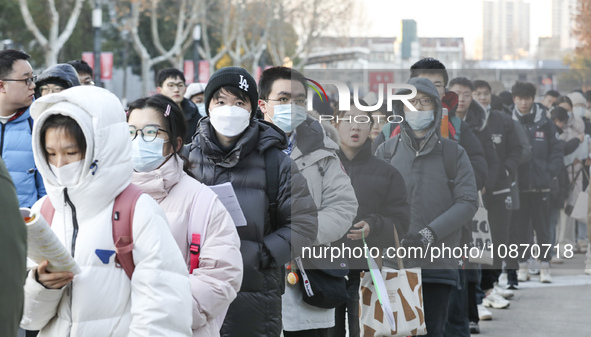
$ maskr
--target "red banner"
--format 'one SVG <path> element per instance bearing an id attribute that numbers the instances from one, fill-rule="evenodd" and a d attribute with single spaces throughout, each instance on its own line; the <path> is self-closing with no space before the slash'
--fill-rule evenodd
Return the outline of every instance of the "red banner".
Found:
<path id="1" fill-rule="evenodd" d="M 199 78 L 199 82 L 202 83 L 206 83 L 208 82 L 210 77 L 209 68 L 209 61 L 199 61 L 199 72 L 198 70 Z"/>
<path id="2" fill-rule="evenodd" d="M 193 83 L 194 81 L 195 74 L 194 67 L 194 62 L 191 60 L 185 60 L 184 63 L 184 74 L 186 81 L 187 84 Z"/>
<path id="3" fill-rule="evenodd" d="M 88 63 L 93 70 L 94 72 L 94 53 L 92 52 L 83 52 L 82 55 L 82 60 Z"/>
<path id="4" fill-rule="evenodd" d="M 112 80 L 113 72 L 113 53 L 111 52 L 102 52 L 100 56 L 101 74 L 101 80 L 105 81 L 109 81 Z"/>

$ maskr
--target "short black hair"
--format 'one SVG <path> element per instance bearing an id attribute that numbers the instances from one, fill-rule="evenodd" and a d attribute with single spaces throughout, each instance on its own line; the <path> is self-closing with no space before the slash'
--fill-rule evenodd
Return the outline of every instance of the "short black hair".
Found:
<path id="1" fill-rule="evenodd" d="M 544 96 L 550 96 L 556 98 L 557 98 L 561 95 L 560 94 L 558 91 L 552 90 L 550 90 L 546 92 Z"/>
<path id="2" fill-rule="evenodd" d="M 336 125 L 340 124 L 339 123 L 339 118 L 341 118 L 346 112 L 351 110 L 335 110 L 333 114 L 333 120 Z M 367 111 L 360 111 L 367 115 L 369 119 L 370 126 L 373 126 L 374 122 L 373 116 L 373 112 Z M 363 106 L 369 106 L 369 104 L 364 101 L 364 100 L 360 98 L 359 100 L 359 104 Z M 352 96 L 350 99 L 350 106 L 353 107 L 355 106 L 354 98 Z"/>
<path id="3" fill-rule="evenodd" d="M 63 129 L 66 135 L 72 139 L 76 144 L 80 152 L 84 155 L 86 154 L 87 145 L 85 136 L 79 124 L 71 117 L 59 114 L 55 114 L 48 117 L 44 122 L 41 128 L 40 133 L 41 148 L 46 160 L 48 160 L 47 150 L 45 150 L 46 144 L 46 134 L 48 130 L 54 128 L 58 130 Z"/>
<path id="4" fill-rule="evenodd" d="M 446 88 L 449 80 L 448 74 L 444 65 L 438 60 L 431 57 L 427 57 L 420 60 L 413 64 L 410 69 L 411 73 L 410 78 L 418 77 L 422 74 L 438 74 L 442 75 L 444 81 L 444 85 Z"/>
<path id="5" fill-rule="evenodd" d="M 487 88 L 492 94 L 492 89 L 490 85 L 487 81 L 481 80 L 476 80 L 472 82 L 473 86 L 473 91 L 474 91 L 480 88 Z"/>
<path id="6" fill-rule="evenodd" d="M 139 109 L 150 108 L 156 111 L 160 114 L 164 125 L 163 126 L 167 133 L 173 149 L 173 153 L 177 154 L 176 144 L 177 145 L 176 140 L 179 138 L 184 139 L 188 127 L 184 115 L 177 104 L 168 97 L 161 94 L 155 94 L 155 95 L 137 99 L 129 104 L 127 115 L 127 121 L 134 109 Z M 169 116 L 164 116 L 165 112 L 170 108 Z"/>
<path id="7" fill-rule="evenodd" d="M 589 91 L 585 91 L 583 94 L 585 98 L 588 102 L 591 102 L 591 90 L 587 90 Z"/>
<path id="8" fill-rule="evenodd" d="M 83 60 L 73 60 L 68 62 L 66 62 L 75 68 L 77 73 L 80 75 L 81 74 L 87 74 L 91 76 L 92 77 L 94 76 L 92 67 L 85 61 Z"/>
<path id="9" fill-rule="evenodd" d="M 156 83 L 158 87 L 162 87 L 163 84 L 167 79 L 172 78 L 180 78 L 185 84 L 186 80 L 183 73 L 183 72 L 178 69 L 174 68 L 167 68 L 158 72 L 157 79 L 157 83 Z"/>
<path id="10" fill-rule="evenodd" d="M 557 106 L 551 110 L 551 120 L 559 120 L 560 122 L 564 122 L 568 121 L 569 116 L 568 115 L 568 111 L 561 107 Z"/>
<path id="11" fill-rule="evenodd" d="M 557 107 L 562 103 L 566 103 L 571 106 L 571 110 L 573 106 L 572 100 L 567 96 L 559 96 L 555 102 L 554 102 L 553 106 Z"/>
<path id="12" fill-rule="evenodd" d="M 462 86 L 467 87 L 471 90 L 469 91 L 474 91 L 474 87 L 471 81 L 465 77 L 456 77 L 458 78 L 454 78 L 449 84 L 450 89 L 453 85 L 458 85 Z"/>
<path id="13" fill-rule="evenodd" d="M 0 50 L 0 79 L 4 78 L 10 74 L 13 70 L 13 64 L 18 60 L 28 60 L 31 56 L 23 52 L 13 49 L 9 49 L 5 50 Z"/>
<path id="14" fill-rule="evenodd" d="M 298 81 L 306 88 L 306 79 L 301 73 L 294 69 L 282 66 L 275 66 L 277 67 L 272 67 L 263 71 L 259 79 L 258 86 L 259 98 L 264 100 L 268 99 L 272 89 L 273 84 L 276 80 L 281 79 L 289 80 Z"/>
<path id="15" fill-rule="evenodd" d="M 536 91 L 536 87 L 532 83 L 528 82 L 517 81 L 513 86 L 511 92 L 513 97 L 530 97 L 535 98 Z"/>

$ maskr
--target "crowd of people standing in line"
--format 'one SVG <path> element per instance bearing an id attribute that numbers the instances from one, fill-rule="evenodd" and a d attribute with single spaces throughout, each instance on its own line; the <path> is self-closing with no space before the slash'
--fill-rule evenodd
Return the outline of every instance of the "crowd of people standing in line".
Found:
<path id="1" fill-rule="evenodd" d="M 408 100 L 416 112 L 398 100 L 390 113 L 383 107 L 367 112 L 353 106 L 348 112 L 324 107 L 307 112 L 306 80 L 301 73 L 287 67 L 273 67 L 263 71 L 258 82 L 242 67 L 226 67 L 215 72 L 207 83 L 186 84 L 183 72 L 171 67 L 157 73 L 157 94 L 135 100 L 124 108 L 114 94 L 92 85 L 92 69 L 82 61 L 56 64 L 35 77 L 27 54 L 16 50 L 0 51 L 1 181 L 6 212 L 8 241 L 2 264 L 11 268 L 4 296 L 12 304 L 3 317 L 3 335 L 16 336 L 18 326 L 40 336 L 322 336 L 359 336 L 359 273 L 368 268 L 365 260 L 350 260 L 346 282 L 349 301 L 331 309 L 305 304 L 302 286 L 286 279 L 303 247 L 327 245 L 390 248 L 395 231 L 400 235 L 402 247 L 458 246 L 470 237 L 469 226 L 478 208 L 479 192 L 484 198 L 494 244 L 569 243 L 589 255 L 585 273 L 591 273 L 587 226 L 569 217 L 579 192 L 586 189 L 589 159 L 568 155 L 581 151 L 591 133 L 591 95 L 574 92 L 564 97 L 549 91 L 541 103 L 535 103 L 536 86 L 517 81 L 509 94 L 494 95 L 488 82 L 460 77 L 449 80 L 444 64 L 430 57 L 414 63 L 408 83 L 417 89 L 416 97 Z M 431 262 L 409 259 L 408 266 L 421 268 L 427 336 L 464 336 L 479 332 L 478 320 L 492 318 L 486 307 L 506 308 L 520 282 L 539 272 L 541 282 L 552 282 L 549 263 L 562 261 L 549 255 L 537 261 L 520 252 L 520 259 L 494 259 L 493 267 L 458 268 L 458 261 L 448 256 Z M 25 267 L 25 230 L 18 206 L 42 213 L 52 208 L 51 227 L 83 272 L 49 271 L 47 261 Z M 112 214 L 127 193 L 136 193 L 129 219 L 133 244 L 123 248 L 115 234 L 118 218 Z M 209 186 L 231 183 L 245 220 L 239 224 Z M 402 123 L 389 123 L 383 117 L 393 113 L 405 117 Z M 360 104 L 375 106 L 376 93 L 368 93 Z M 508 290 L 499 287 L 499 277 L 506 271 Z M 320 120 L 318 113 L 333 115 L 332 123 Z M 395 261 L 386 258 L 383 265 L 395 267 Z M 130 254 L 131 266 L 123 262 L 125 254 Z M 446 162 L 453 166 L 451 178 Z"/>

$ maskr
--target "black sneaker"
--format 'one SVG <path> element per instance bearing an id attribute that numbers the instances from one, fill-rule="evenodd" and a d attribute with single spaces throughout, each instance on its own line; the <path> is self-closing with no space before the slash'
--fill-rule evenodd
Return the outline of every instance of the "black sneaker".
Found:
<path id="1" fill-rule="evenodd" d="M 516 290 L 518 290 L 518 284 L 517 271 L 514 269 L 508 269 L 507 272 L 507 289 Z"/>
<path id="2" fill-rule="evenodd" d="M 471 322 L 469 323 L 470 333 L 473 334 L 479 334 L 480 332 L 479 324 L 476 322 Z"/>

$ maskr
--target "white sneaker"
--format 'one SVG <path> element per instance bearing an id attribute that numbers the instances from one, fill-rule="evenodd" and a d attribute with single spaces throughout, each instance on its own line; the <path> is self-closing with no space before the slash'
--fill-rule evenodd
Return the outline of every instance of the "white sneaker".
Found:
<path id="1" fill-rule="evenodd" d="M 507 299 L 514 297 L 514 293 L 512 290 L 506 289 L 501 288 L 498 284 L 495 284 L 494 289 L 493 291 L 504 298 Z"/>
<path id="2" fill-rule="evenodd" d="M 519 282 L 524 282 L 529 280 L 531 278 L 530 277 L 528 273 L 528 262 L 520 262 L 519 264 L 519 268 L 517 277 Z"/>
<path id="3" fill-rule="evenodd" d="M 497 309 L 502 309 L 507 308 L 510 304 L 510 302 L 498 294 L 493 290 L 490 294 L 483 299 L 483 306 L 487 307 L 491 307 Z"/>
<path id="4" fill-rule="evenodd" d="M 561 264 L 565 261 L 563 259 L 556 256 L 553 256 L 550 262 L 552 264 Z"/>
<path id="5" fill-rule="evenodd" d="M 492 320 L 492 313 L 481 304 L 477 306 L 479 318 L 481 320 Z"/>
<path id="6" fill-rule="evenodd" d="M 550 283 L 553 281 L 552 280 L 549 269 L 550 267 L 549 262 L 542 262 L 540 265 L 540 282 L 543 283 Z"/>
<path id="7" fill-rule="evenodd" d="M 528 273 L 531 275 L 539 275 L 540 271 L 540 267 L 536 259 L 530 258 L 528 261 Z"/>
<path id="8" fill-rule="evenodd" d="M 587 251 L 589 244 L 588 240 L 586 239 L 581 239 L 577 240 L 577 245 L 579 249 L 580 252 L 584 253 Z"/>

